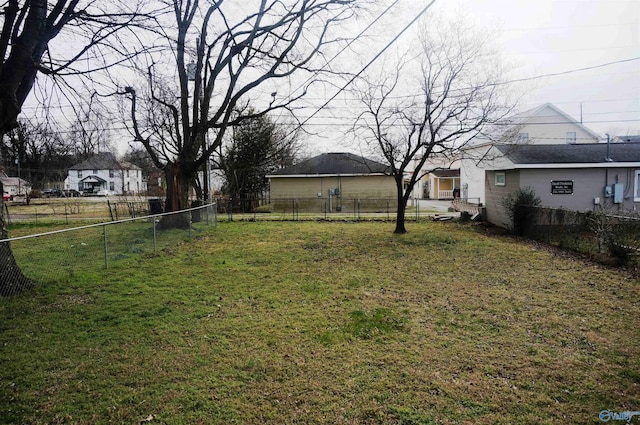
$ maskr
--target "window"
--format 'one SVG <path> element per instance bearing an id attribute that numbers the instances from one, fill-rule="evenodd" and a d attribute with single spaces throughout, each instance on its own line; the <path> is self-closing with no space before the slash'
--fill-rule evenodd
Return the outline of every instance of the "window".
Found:
<path id="1" fill-rule="evenodd" d="M 110 169 L 109 172 L 109 177 L 112 178 L 114 177 L 114 170 Z"/>
<path id="2" fill-rule="evenodd" d="M 505 172 L 496 172 L 495 175 L 495 185 L 498 186 L 505 186 L 506 182 L 506 177 Z"/>
<path id="3" fill-rule="evenodd" d="M 518 136 L 518 142 L 521 143 L 525 143 L 529 142 L 529 134 L 527 133 L 519 133 Z"/>
<path id="4" fill-rule="evenodd" d="M 109 182 L 109 189 L 110 191 L 114 191 L 115 190 L 115 186 L 114 182 Z"/>
<path id="5" fill-rule="evenodd" d="M 98 170 L 96 169 L 94 169 L 93 172 L 94 175 L 97 175 L 98 174 Z"/>
<path id="6" fill-rule="evenodd" d="M 640 202 L 640 170 L 636 170 L 635 173 L 634 186 L 634 202 Z"/>
<path id="7" fill-rule="evenodd" d="M 78 170 L 77 172 L 77 176 L 78 178 L 82 178 L 83 177 L 83 173 L 82 170 Z"/>
<path id="8" fill-rule="evenodd" d="M 127 168 L 126 173 L 126 177 L 129 178 L 129 171 Z"/>
<path id="9" fill-rule="evenodd" d="M 566 142 L 569 143 L 576 143 L 576 132 L 566 132 Z"/>

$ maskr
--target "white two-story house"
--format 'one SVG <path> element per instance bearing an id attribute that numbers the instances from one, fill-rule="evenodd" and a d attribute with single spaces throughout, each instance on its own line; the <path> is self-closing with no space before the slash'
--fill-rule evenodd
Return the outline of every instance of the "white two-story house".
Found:
<path id="1" fill-rule="evenodd" d="M 461 151 L 460 172 L 461 198 L 471 203 L 485 203 L 486 169 L 492 169 L 494 162 L 502 159 L 494 157 L 498 151 L 491 148 L 496 145 L 513 144 L 515 149 L 520 145 L 561 145 L 588 144 L 599 143 L 600 136 L 552 104 L 548 103 L 524 112 L 513 117 L 499 127 L 499 134 L 491 139 L 475 140 Z"/>
<path id="2" fill-rule="evenodd" d="M 114 154 L 109 152 L 103 152 L 97 154 L 86 160 L 69 168 L 67 177 L 64 184 L 66 190 L 76 190 L 85 195 L 137 195 L 146 193 L 146 183 L 143 178 L 141 169 L 135 165 L 125 162 L 118 161 Z"/>

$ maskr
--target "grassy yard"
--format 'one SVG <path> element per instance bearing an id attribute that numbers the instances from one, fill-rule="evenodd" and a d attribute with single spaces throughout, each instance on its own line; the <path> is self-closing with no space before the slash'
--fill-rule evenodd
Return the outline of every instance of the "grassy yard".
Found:
<path id="1" fill-rule="evenodd" d="M 640 410 L 640 285 L 626 274 L 513 240 L 487 236 L 454 223 L 410 223 L 407 236 L 392 235 L 392 223 L 224 223 L 157 255 L 129 255 L 110 265 L 109 271 L 85 273 L 0 302 L 0 423 L 259 424 L 538 424 L 601 423 L 597 416 L 602 409 L 618 412 Z"/>

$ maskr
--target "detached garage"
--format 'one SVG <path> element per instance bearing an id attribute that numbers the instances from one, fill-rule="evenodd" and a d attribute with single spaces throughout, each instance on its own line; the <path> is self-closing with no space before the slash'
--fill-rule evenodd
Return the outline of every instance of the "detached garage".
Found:
<path id="1" fill-rule="evenodd" d="M 393 177 L 387 174 L 389 166 L 351 153 L 326 153 L 283 169 L 267 176 L 270 182 L 270 191 L 271 203 L 275 211 L 288 211 L 295 205 L 300 212 L 348 212 L 358 208 L 363 212 L 386 211 L 389 201 L 393 207 L 397 189 Z"/>

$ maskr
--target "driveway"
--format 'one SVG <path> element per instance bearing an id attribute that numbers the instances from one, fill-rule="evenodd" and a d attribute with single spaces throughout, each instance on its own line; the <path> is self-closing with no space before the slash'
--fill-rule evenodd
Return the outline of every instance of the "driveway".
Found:
<path id="1" fill-rule="evenodd" d="M 438 200 L 421 199 L 417 200 L 419 207 L 420 211 L 443 213 L 449 212 L 448 210 L 451 206 L 451 201 L 449 200 L 443 201 L 445 200 Z"/>

